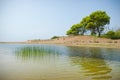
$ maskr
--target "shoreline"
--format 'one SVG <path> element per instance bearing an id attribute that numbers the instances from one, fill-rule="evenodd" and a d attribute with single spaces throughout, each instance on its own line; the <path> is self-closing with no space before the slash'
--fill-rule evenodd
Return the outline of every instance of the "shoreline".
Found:
<path id="1" fill-rule="evenodd" d="M 78 45 L 79 44 L 68 44 L 54 43 L 40 43 L 32 42 L 34 43 L 22 42 L 7 42 L 1 43 L 0 41 L 0 44 L 43 44 L 56 45 L 66 46 L 77 47 L 89 47 L 102 48 L 116 48 L 120 49 L 120 42 L 119 44 L 115 43 L 89 43 L 91 44 L 82 43 Z"/>
<path id="2" fill-rule="evenodd" d="M 91 36 L 71 36 L 69 37 L 62 37 L 54 39 L 42 40 L 30 40 L 23 42 L 0 42 L 0 44 L 44 44 L 59 45 L 67 46 L 82 47 L 93 47 L 108 48 L 120 48 L 120 39 L 118 40 L 114 40 L 103 38 L 98 38 Z"/>

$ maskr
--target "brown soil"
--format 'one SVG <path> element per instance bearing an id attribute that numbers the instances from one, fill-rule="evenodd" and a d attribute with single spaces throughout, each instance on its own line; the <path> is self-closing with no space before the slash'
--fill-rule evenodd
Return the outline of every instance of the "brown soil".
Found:
<path id="1" fill-rule="evenodd" d="M 29 44 L 34 43 L 35 43 L 39 44 L 37 43 L 42 44 L 56 44 L 70 46 L 74 46 L 89 47 L 100 47 L 115 48 L 120 48 L 120 39 L 118 40 L 114 40 L 103 38 L 99 38 L 91 36 L 71 36 L 67 37 L 62 37 L 54 39 L 44 40 L 29 40 L 25 43 L 31 43 Z"/>

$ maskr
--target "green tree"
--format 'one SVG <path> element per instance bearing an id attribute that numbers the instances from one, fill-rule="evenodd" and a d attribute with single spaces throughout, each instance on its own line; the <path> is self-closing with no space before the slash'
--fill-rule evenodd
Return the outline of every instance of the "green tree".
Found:
<path id="1" fill-rule="evenodd" d="M 69 35 L 79 35 L 79 31 L 80 25 L 79 24 L 75 24 L 69 29 L 71 30 L 68 30 L 66 34 Z"/>
<path id="2" fill-rule="evenodd" d="M 91 31 L 91 35 L 96 35 L 97 32 L 96 31 L 95 26 L 93 22 L 89 22 L 86 26 L 86 30 L 87 29 Z"/>
<path id="3" fill-rule="evenodd" d="M 86 31 L 86 26 L 90 19 L 88 15 L 87 17 L 83 18 L 81 22 L 80 23 L 79 33 L 82 35 L 84 35 L 84 34 Z"/>
<path id="4" fill-rule="evenodd" d="M 86 29 L 91 31 L 91 35 L 96 35 L 95 24 L 94 26 L 93 20 L 89 17 L 91 16 L 86 16 L 88 17 L 83 18 L 82 22 L 85 23 L 85 27 Z"/>
<path id="5" fill-rule="evenodd" d="M 100 37 L 103 30 L 104 30 L 104 26 L 110 23 L 110 18 L 105 11 L 98 11 L 91 13 L 89 17 L 90 17 L 90 20 L 88 21 L 87 28 L 94 30 L 94 32 L 97 32 L 99 37 Z"/>
<path id="6" fill-rule="evenodd" d="M 66 34 L 69 35 L 80 35 L 78 34 L 83 35 L 84 35 L 84 33 L 88 30 L 92 31 L 91 32 L 91 35 L 96 35 L 97 33 L 100 38 L 102 32 L 104 29 L 105 25 L 109 24 L 110 22 L 110 18 L 105 11 L 96 11 L 92 13 L 88 16 L 87 16 L 84 18 L 82 20 L 79 24 L 76 24 L 71 27 L 70 30 L 68 30 Z"/>

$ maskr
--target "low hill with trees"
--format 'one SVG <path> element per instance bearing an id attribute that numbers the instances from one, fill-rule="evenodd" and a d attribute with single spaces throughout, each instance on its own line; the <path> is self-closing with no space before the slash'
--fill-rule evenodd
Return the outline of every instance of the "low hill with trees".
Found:
<path id="1" fill-rule="evenodd" d="M 25 43 L 32 43 L 49 44 L 58 44 L 72 46 L 80 46 L 97 47 L 105 47 L 116 48 L 120 48 L 120 29 L 116 30 L 117 31 L 109 30 L 108 32 L 104 33 L 102 32 L 106 29 L 106 25 L 109 25 L 110 23 L 110 16 L 104 11 L 94 11 L 96 12 L 92 12 L 89 16 L 87 16 L 80 21 L 80 23 L 75 24 L 65 33 L 69 36 L 61 36 L 63 37 L 58 36 L 54 36 L 50 39 L 46 40 L 30 40 Z M 85 33 L 88 33 L 89 31 L 90 35 L 85 35 Z"/>
<path id="2" fill-rule="evenodd" d="M 69 36 L 82 35 L 83 35 L 87 32 L 91 33 L 90 34 L 90 35 L 95 36 L 107 38 L 114 39 L 120 39 L 120 29 L 119 29 L 116 31 L 110 30 L 107 32 L 103 34 L 103 32 L 106 28 L 107 27 L 105 26 L 110 24 L 110 16 L 104 11 L 99 11 L 101 10 L 93 12 L 88 16 L 87 16 L 80 21 L 80 23 L 75 24 L 65 33 Z"/>

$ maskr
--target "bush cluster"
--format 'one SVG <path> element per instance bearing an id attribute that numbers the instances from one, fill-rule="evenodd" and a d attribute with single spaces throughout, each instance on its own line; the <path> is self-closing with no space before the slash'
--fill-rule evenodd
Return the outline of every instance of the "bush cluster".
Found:
<path id="1" fill-rule="evenodd" d="M 54 36 L 50 39 L 54 39 L 59 38 L 58 36 Z"/>
<path id="2" fill-rule="evenodd" d="M 109 31 L 104 35 L 108 38 L 113 39 L 120 39 L 120 30 L 115 31 L 111 30 Z"/>

